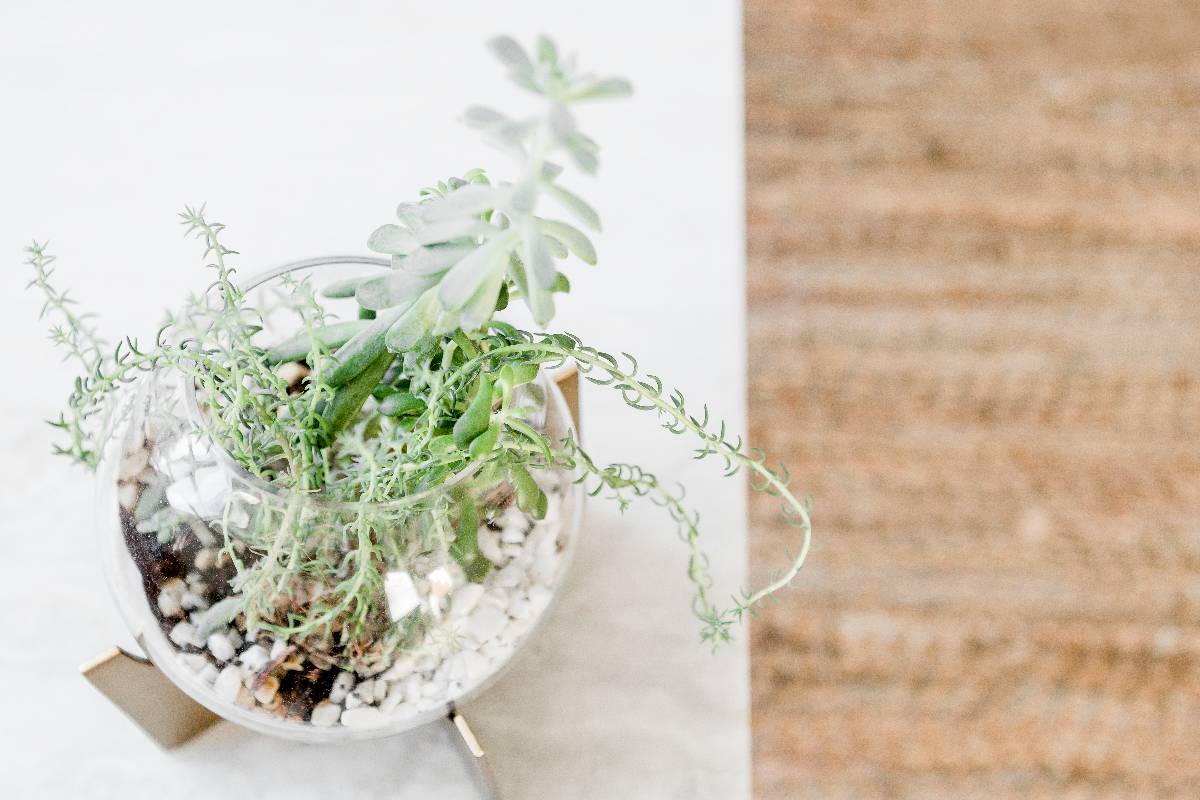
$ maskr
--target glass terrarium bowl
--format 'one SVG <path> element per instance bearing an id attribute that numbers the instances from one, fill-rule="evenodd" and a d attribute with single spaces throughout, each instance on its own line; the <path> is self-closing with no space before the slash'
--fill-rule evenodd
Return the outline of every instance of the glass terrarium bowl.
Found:
<path id="1" fill-rule="evenodd" d="M 247 472 L 204 434 L 189 383 L 180 372 L 164 369 L 145 376 L 125 389 L 98 470 L 97 516 L 105 572 L 125 622 L 152 662 L 184 692 L 222 717 L 259 732 L 306 742 L 342 742 L 391 735 L 444 717 L 452 704 L 482 692 L 505 668 L 548 611 L 571 560 L 582 508 L 582 493 L 569 473 L 549 469 L 532 472 L 549 501 L 540 521 L 517 509 L 509 482 L 474 464 L 427 490 L 383 503 L 343 503 L 282 489 Z M 286 623 L 292 613 L 319 603 L 337 633 L 339 600 L 349 593 L 374 596 L 373 614 L 359 622 L 368 633 L 354 649 L 329 644 L 336 636 L 246 630 L 245 585 L 238 583 L 238 564 L 266 566 L 252 573 L 275 588 L 276 608 L 255 611 Z M 247 291 L 270 291 L 279 276 L 304 277 L 317 286 L 387 265 L 381 258 L 329 258 L 300 262 L 257 276 L 244 284 Z M 530 421 L 558 439 L 574 429 L 569 410 L 557 384 L 544 372 L 524 393 Z M 475 507 L 479 555 L 491 562 L 468 572 L 450 550 L 464 502 Z M 286 568 L 295 546 L 340 565 L 337 588 Z M 375 558 L 364 557 L 363 541 L 373 542 Z M 333 311 L 341 301 L 352 316 L 353 299 L 328 303 Z"/>

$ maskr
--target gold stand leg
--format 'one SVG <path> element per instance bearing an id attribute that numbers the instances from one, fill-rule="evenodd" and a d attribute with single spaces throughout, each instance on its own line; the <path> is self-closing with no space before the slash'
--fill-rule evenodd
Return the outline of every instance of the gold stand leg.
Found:
<path id="1" fill-rule="evenodd" d="M 573 363 L 555 375 L 555 381 L 563 395 L 571 414 L 577 430 L 581 425 L 580 416 L 579 388 L 580 380 L 577 368 Z"/>
<path id="2" fill-rule="evenodd" d="M 193 700 L 173 684 L 148 660 L 131 654 L 117 647 L 113 647 L 92 661 L 80 667 L 81 674 L 161 747 L 169 749 L 184 743 L 209 727 L 218 720 L 218 716 Z"/>

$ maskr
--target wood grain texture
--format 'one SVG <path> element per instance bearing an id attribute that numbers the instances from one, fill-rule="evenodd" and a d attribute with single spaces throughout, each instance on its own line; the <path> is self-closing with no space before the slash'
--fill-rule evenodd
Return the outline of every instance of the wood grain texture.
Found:
<path id="1" fill-rule="evenodd" d="M 747 0 L 746 11 L 751 439 L 794 469 L 795 484 L 816 498 L 817 547 L 797 589 L 765 611 L 752 627 L 756 796 L 761 798 L 1200 797 L 1200 373 L 1200 4 L 1193 2 L 876 2 Z M 754 500 L 751 568 L 761 576 L 788 538 L 770 502 Z"/>

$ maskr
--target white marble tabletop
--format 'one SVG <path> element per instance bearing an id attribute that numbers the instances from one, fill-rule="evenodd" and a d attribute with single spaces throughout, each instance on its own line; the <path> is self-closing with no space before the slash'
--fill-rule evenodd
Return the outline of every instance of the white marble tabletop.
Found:
<path id="1" fill-rule="evenodd" d="M 502 176 L 506 162 L 456 121 L 464 106 L 478 102 L 504 107 L 529 101 L 505 83 L 481 44 L 502 31 L 528 40 L 544 30 L 599 70 L 628 75 L 638 87 L 633 101 L 588 108 L 581 122 L 603 145 L 601 174 L 571 181 L 602 211 L 601 266 L 572 269 L 574 291 L 554 323 L 610 350 L 626 350 L 743 429 L 745 360 L 740 10 L 735 2 L 541 0 L 530 2 L 119 3 L 7 0 L 0 11 L 0 254 L 0 335 L 6 346 L 0 434 L 0 670 L 0 761 L 7 797 L 155 798 L 470 797 L 445 731 L 425 731 L 367 745 L 321 749 L 262 738 L 224 723 L 172 753 L 161 752 L 77 675 L 77 665 L 125 635 L 103 584 L 91 531 L 89 475 L 48 454 L 49 430 L 42 424 L 65 395 L 69 377 L 35 323 L 37 298 L 23 292 L 22 248 L 31 237 L 51 239 L 64 284 L 101 317 L 104 332 L 150 334 L 163 308 L 205 281 L 195 243 L 184 240 L 173 216 L 185 203 L 207 202 L 247 271 L 314 254 L 364 251 L 365 235 L 422 184 L 481 165 Z M 504 798 L 749 798 L 748 667 L 746 637 L 714 656 L 699 644 L 688 604 L 684 549 L 659 508 L 634 508 L 624 515 L 593 501 L 563 600 L 515 666 L 489 693 L 464 709 L 491 757 Z M 719 589 L 740 589 L 745 567 L 745 484 L 722 478 L 717 464 L 693 462 L 685 442 L 661 432 L 604 390 L 588 386 L 584 394 L 583 435 L 599 459 L 633 461 L 685 483 L 702 516 Z"/>

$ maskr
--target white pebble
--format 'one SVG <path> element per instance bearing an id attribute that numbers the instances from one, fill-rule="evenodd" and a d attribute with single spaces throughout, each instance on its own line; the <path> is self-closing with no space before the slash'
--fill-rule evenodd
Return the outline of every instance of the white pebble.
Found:
<path id="1" fill-rule="evenodd" d="M 203 655 L 197 654 L 180 654 L 180 660 L 192 671 L 198 673 L 202 672 L 210 663 Z"/>
<path id="2" fill-rule="evenodd" d="M 207 640 L 207 647 L 214 657 L 223 662 L 227 662 L 233 659 L 236 651 L 234 646 L 226 634 L 221 632 L 217 632 L 209 636 Z"/>
<path id="3" fill-rule="evenodd" d="M 417 676 L 411 676 L 402 683 L 405 702 L 414 706 L 420 699 L 422 694 L 422 689 L 423 681 Z"/>
<path id="4" fill-rule="evenodd" d="M 118 494 L 118 499 L 121 507 L 128 511 L 132 511 L 138 499 L 138 488 L 135 482 L 123 482 L 119 485 Z"/>
<path id="5" fill-rule="evenodd" d="M 508 612 L 510 616 L 516 619 L 524 619 L 533 615 L 533 606 L 527 596 L 519 593 L 515 593 L 510 600 L 508 607 Z"/>
<path id="6" fill-rule="evenodd" d="M 182 579 L 176 577 L 167 579 L 160 584 L 159 589 L 161 593 L 171 594 L 178 598 L 182 597 L 183 593 L 187 590 L 187 586 Z"/>
<path id="7" fill-rule="evenodd" d="M 157 605 L 160 612 L 164 617 L 172 617 L 181 616 L 183 611 L 180 601 L 175 595 L 165 592 L 160 592 L 157 598 Z"/>
<path id="8" fill-rule="evenodd" d="M 523 574 L 517 564 L 511 564 L 501 569 L 495 576 L 493 582 L 495 586 L 505 588 L 512 588 L 518 586 L 523 578 Z"/>
<path id="9" fill-rule="evenodd" d="M 528 600 L 534 614 L 539 614 L 547 608 L 553 596 L 553 592 L 544 586 L 536 585 L 530 588 L 528 595 Z"/>
<path id="10" fill-rule="evenodd" d="M 512 643 L 502 643 L 495 640 L 486 643 L 480 647 L 478 652 L 483 656 L 495 663 L 502 663 L 510 657 L 515 648 Z"/>
<path id="11" fill-rule="evenodd" d="M 271 705 L 275 697 L 279 687 L 279 680 L 273 676 L 268 676 L 253 692 L 254 699 L 259 703 L 263 705 Z"/>
<path id="12" fill-rule="evenodd" d="M 384 680 L 394 682 L 403 679 L 412 673 L 415 667 L 415 659 L 407 657 L 399 659 L 380 676 Z"/>
<path id="13" fill-rule="evenodd" d="M 420 605 L 420 597 L 412 578 L 407 571 L 394 570 L 388 572 L 385 577 L 384 588 L 390 619 L 394 622 L 398 621 L 406 616 Z"/>
<path id="14" fill-rule="evenodd" d="M 257 672 L 263 668 L 268 662 L 270 658 L 268 651 L 260 645 L 255 644 L 242 653 L 239 657 L 240 662 L 249 670 L 253 672 Z"/>
<path id="15" fill-rule="evenodd" d="M 485 592 L 484 585 L 477 583 L 467 583 L 453 593 L 451 605 L 451 617 L 463 618 L 472 612 Z"/>
<path id="16" fill-rule="evenodd" d="M 185 591 L 179 601 L 184 608 L 190 610 L 204 610 L 208 608 L 209 604 L 204 598 L 191 591 Z"/>
<path id="17" fill-rule="evenodd" d="M 436 668 L 440 661 L 436 655 L 428 653 L 417 658 L 414 665 L 414 671 L 419 672 L 427 672 Z"/>
<path id="18" fill-rule="evenodd" d="M 370 704 L 374 702 L 376 681 L 372 679 L 361 682 L 356 686 L 352 695 L 365 704 Z"/>
<path id="19" fill-rule="evenodd" d="M 355 677 L 352 673 L 346 672 L 342 672 L 336 678 L 330 692 L 329 697 L 330 701 L 334 703 L 340 703 L 345 700 L 355 685 Z"/>
<path id="20" fill-rule="evenodd" d="M 121 463 L 118 476 L 120 480 L 128 481 L 134 478 L 146 467 L 149 457 L 148 451 L 141 447 L 136 450 L 127 454 Z"/>
<path id="21" fill-rule="evenodd" d="M 273 642 L 270 652 L 270 659 L 275 660 L 281 658 L 284 654 L 289 646 L 285 640 L 280 639 Z"/>
<path id="22" fill-rule="evenodd" d="M 509 602 L 509 597 L 508 592 L 501 588 L 497 587 L 488 591 L 481 599 L 478 607 L 490 607 L 502 611 L 506 610 Z"/>
<path id="23" fill-rule="evenodd" d="M 490 672 L 491 660 L 482 654 L 474 651 L 465 651 L 461 654 L 465 668 L 465 682 L 474 682 L 480 679 Z"/>
<path id="24" fill-rule="evenodd" d="M 447 687 L 447 682 L 443 680 L 435 680 L 427 683 L 422 687 L 421 693 L 423 697 L 435 697 L 443 695 Z"/>
<path id="25" fill-rule="evenodd" d="M 319 703 L 313 708 L 310 719 L 312 725 L 320 727 L 328 727 L 334 725 L 339 719 L 342 713 L 342 708 L 335 703 L 326 700 Z"/>
<path id="26" fill-rule="evenodd" d="M 236 667 L 228 666 L 218 675 L 213 686 L 214 693 L 223 701 L 232 703 L 236 701 L 243 687 L 240 671 Z"/>
<path id="27" fill-rule="evenodd" d="M 499 635 L 498 640 L 516 643 L 527 633 L 531 626 L 531 620 L 527 618 L 526 619 L 512 620 Z"/>
<path id="28" fill-rule="evenodd" d="M 474 611 L 470 618 L 469 625 L 469 632 L 477 641 L 484 642 L 493 638 L 504 628 L 508 621 L 507 615 L 502 611 L 488 604 Z"/>
<path id="29" fill-rule="evenodd" d="M 380 711 L 391 714 L 404 699 L 405 695 L 404 687 L 400 682 L 392 685 L 387 694 L 380 704 Z"/>
<path id="30" fill-rule="evenodd" d="M 181 647 L 194 644 L 197 637 L 197 631 L 194 625 L 188 622 L 178 622 L 172 629 L 168 635 L 169 639 L 178 646 Z"/>
<path id="31" fill-rule="evenodd" d="M 341 713 L 341 723 L 345 726 L 352 728 L 368 728 L 378 726 L 387 722 L 385 715 L 377 708 L 364 706 L 359 708 L 347 709 Z"/>
<path id="32" fill-rule="evenodd" d="M 426 576 L 430 586 L 430 592 L 433 597 L 438 598 L 444 597 L 452 591 L 454 581 L 449 571 L 444 567 L 437 567 Z"/>
<path id="33" fill-rule="evenodd" d="M 388 685 L 386 681 L 382 680 L 376 680 L 374 688 L 374 702 L 377 703 L 382 702 L 386 697 L 388 693 Z"/>
<path id="34" fill-rule="evenodd" d="M 201 679 L 205 681 L 208 684 L 213 684 L 220 675 L 220 671 L 214 664 L 208 663 L 200 674 Z"/>
<path id="35" fill-rule="evenodd" d="M 345 698 L 345 707 L 348 709 L 355 709 L 364 706 L 364 702 L 356 695 L 352 694 Z"/>
<path id="36" fill-rule="evenodd" d="M 197 570 L 207 570 L 214 566 L 218 552 L 212 548 L 203 548 L 197 552 L 194 561 L 194 565 Z"/>
<path id="37" fill-rule="evenodd" d="M 477 542 L 479 550 L 489 561 L 498 566 L 506 562 L 506 558 L 501 550 L 500 544 L 499 533 L 485 525 L 480 527 L 477 533 Z"/>
<path id="38" fill-rule="evenodd" d="M 212 519 L 222 515 L 232 490 L 231 476 L 224 467 L 217 466 L 198 468 L 194 474 L 176 481 L 166 488 L 166 497 L 170 506 L 179 511 L 192 514 L 202 519 Z"/>

